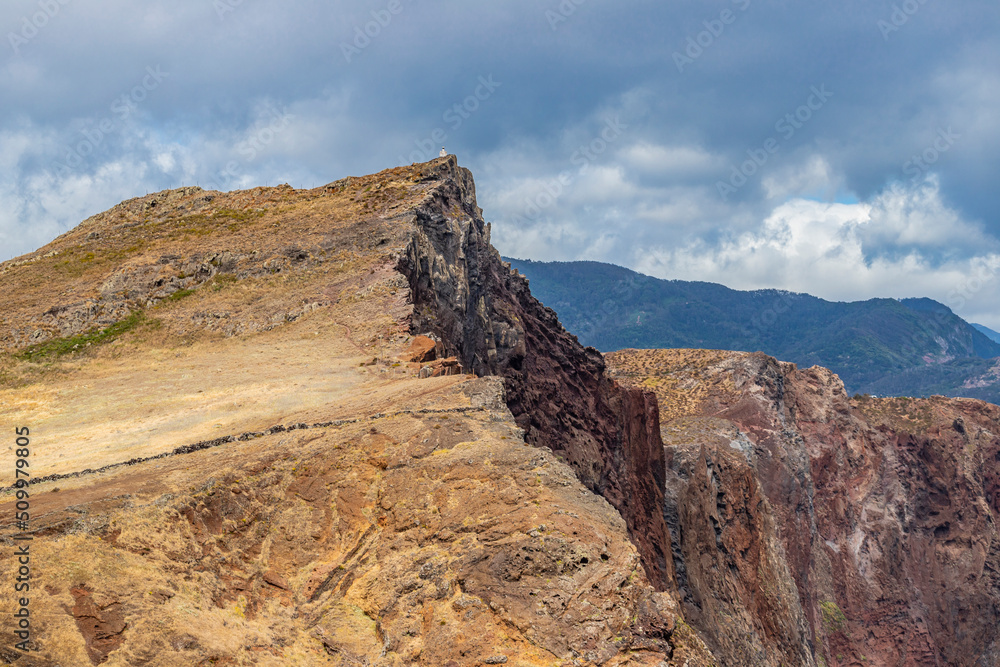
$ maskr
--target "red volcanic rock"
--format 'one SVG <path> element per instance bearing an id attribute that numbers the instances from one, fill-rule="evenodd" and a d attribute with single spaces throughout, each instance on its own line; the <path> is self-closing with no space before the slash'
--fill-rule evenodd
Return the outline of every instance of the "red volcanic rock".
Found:
<path id="1" fill-rule="evenodd" d="M 555 313 L 531 296 L 526 279 L 513 273 L 490 244 L 490 231 L 476 202 L 472 175 L 452 158 L 434 163 L 434 171 L 424 177 L 441 181 L 418 210 L 409 246 L 400 258 L 398 268 L 408 279 L 414 307 L 411 332 L 434 332 L 449 355 L 455 355 L 464 368 L 478 375 L 498 375 L 504 377 L 506 403 L 529 443 L 554 450 L 572 466 L 584 484 L 607 499 L 623 515 L 651 581 L 662 590 L 673 580 L 669 535 L 662 515 L 664 466 L 656 400 L 648 392 L 624 388 L 605 374 L 605 360 L 597 350 L 584 347 L 561 326 Z"/>
<path id="2" fill-rule="evenodd" d="M 676 350 L 616 352 L 608 357 L 612 373 L 629 383 L 654 388 L 664 414 L 667 472 L 666 518 L 673 534 L 678 593 L 686 617 L 726 665 L 1000 665 L 1000 541 L 995 527 L 1000 495 L 1000 407 L 968 399 L 848 398 L 838 377 L 824 368 L 799 369 L 761 354 Z"/>

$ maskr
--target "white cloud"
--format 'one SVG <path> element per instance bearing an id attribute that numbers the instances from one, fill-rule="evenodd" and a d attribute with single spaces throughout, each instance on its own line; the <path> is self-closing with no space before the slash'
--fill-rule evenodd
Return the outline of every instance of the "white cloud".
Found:
<path id="1" fill-rule="evenodd" d="M 917 187 L 906 187 L 899 184 L 893 184 L 877 196 L 872 203 L 870 218 L 860 231 L 865 241 L 879 248 L 921 246 L 926 248 L 981 249 L 997 246 L 996 241 L 985 234 L 981 225 L 968 222 L 942 201 L 938 178 L 933 174 Z"/>
<path id="2" fill-rule="evenodd" d="M 762 183 L 767 199 L 771 201 L 786 201 L 794 197 L 820 197 L 831 199 L 842 185 L 841 178 L 833 173 L 833 169 L 827 160 L 821 155 L 810 155 L 804 162 L 792 164 L 778 168 L 763 177 Z"/>
<path id="3" fill-rule="evenodd" d="M 934 182 L 909 190 L 897 185 L 880 194 L 872 203 L 843 204 L 794 199 L 776 207 L 757 229 L 724 238 L 713 244 L 700 239 L 678 247 L 663 243 L 659 247 L 637 250 L 634 269 L 663 278 L 718 282 L 737 289 L 775 288 L 806 292 L 831 300 L 862 300 L 878 297 L 932 297 L 962 314 L 968 312 L 989 326 L 1000 325 L 1000 314 L 990 316 L 989 304 L 995 303 L 1000 289 L 1000 251 L 983 236 L 977 225 L 970 224 L 942 202 Z M 937 258 L 931 251 L 940 244 L 954 239 L 955 232 L 980 240 L 979 252 L 971 255 Z M 866 241 L 876 234 L 887 239 L 896 252 L 880 255 L 866 251 Z"/>

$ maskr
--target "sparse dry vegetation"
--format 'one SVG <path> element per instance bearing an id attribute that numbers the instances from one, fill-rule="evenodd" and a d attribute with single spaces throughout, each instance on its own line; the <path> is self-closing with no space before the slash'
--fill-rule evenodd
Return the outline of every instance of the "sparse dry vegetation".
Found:
<path id="1" fill-rule="evenodd" d="M 660 406 L 660 416 L 662 424 L 684 416 L 700 414 L 700 407 L 704 400 L 714 393 L 720 392 L 725 395 L 735 395 L 736 391 L 731 374 L 723 372 L 726 363 L 747 354 L 712 350 L 661 349 L 657 350 L 626 350 L 610 353 L 605 356 L 611 376 L 628 385 L 651 391 L 656 395 Z"/>
<path id="2" fill-rule="evenodd" d="M 501 402 L 499 381 L 455 376 L 418 379 L 419 364 L 399 361 L 411 340 L 409 285 L 395 270 L 412 228 L 404 218 L 440 184 L 435 174 L 453 164 L 450 159 L 300 191 L 284 186 L 220 194 L 189 187 L 130 200 L 88 221 L 34 254 L 0 265 L 0 286 L 7 295 L 0 334 L 0 401 L 6 422 L 29 425 L 39 438 L 32 459 L 32 476 L 69 475 L 31 485 L 37 659 L 52 664 L 127 666 L 446 664 L 456 654 L 480 662 L 497 655 L 520 667 L 550 667 L 585 642 L 634 664 L 628 646 L 644 640 L 642 654 L 661 662 L 663 639 L 644 639 L 652 592 L 620 515 L 584 488 L 556 456 L 525 446 L 521 431 Z M 676 663 L 704 667 L 708 650 L 693 632 L 674 641 Z M 0 493 L 0 524 L 8 539 L 13 531 L 10 490 Z M 2 587 L 0 605 L 12 609 L 11 587 Z M 503 563 L 503 576 L 484 570 L 486 563 Z M 673 623 L 669 608 L 656 621 Z"/>

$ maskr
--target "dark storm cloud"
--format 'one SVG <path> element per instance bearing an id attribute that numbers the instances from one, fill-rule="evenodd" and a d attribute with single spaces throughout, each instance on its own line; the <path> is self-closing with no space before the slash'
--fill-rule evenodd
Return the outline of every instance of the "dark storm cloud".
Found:
<path id="1" fill-rule="evenodd" d="M 442 142 L 476 173 L 480 196 L 504 252 L 543 259 L 587 257 L 614 261 L 677 277 L 720 280 L 729 284 L 823 290 L 806 275 L 758 267 L 746 258 L 767 256 L 789 267 L 827 242 L 791 243 L 804 228 L 840 246 L 821 255 L 862 276 L 842 295 L 857 298 L 888 293 L 894 281 L 913 284 L 909 270 L 953 281 L 971 261 L 990 261 L 1000 230 L 993 176 L 1000 165 L 1000 39 L 1000 8 L 996 2 L 925 0 L 847 2 L 730 0 L 672 2 L 573 0 L 485 2 L 204 0 L 84 3 L 80 0 L 17 0 L 0 6 L 0 259 L 28 251 L 91 214 L 136 194 L 195 182 L 227 189 L 268 182 L 310 186 L 435 155 Z M 978 294 L 980 311 L 994 306 L 1000 291 L 986 286 Z M 944 223 L 957 231 L 949 235 L 934 231 Z M 606 140 L 609 122 L 620 129 Z"/>

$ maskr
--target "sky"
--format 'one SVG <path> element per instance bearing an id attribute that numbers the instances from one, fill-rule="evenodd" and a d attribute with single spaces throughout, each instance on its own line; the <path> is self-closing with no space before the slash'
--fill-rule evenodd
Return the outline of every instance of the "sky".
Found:
<path id="1" fill-rule="evenodd" d="M 123 0 L 6 0 L 0 13 L 0 261 L 31 252 L 89 217 L 133 196 L 189 185 L 226 190 L 287 183 L 300 189 L 436 157 L 442 145 L 475 174 L 479 202 L 502 254 L 529 260 L 604 260 L 662 278 L 718 282 L 737 289 L 779 288 L 835 300 L 927 296 L 946 304 L 966 319 L 1000 329 L 1000 106 L 1000 4 L 993 0 L 799 0 L 582 0 L 428 1 Z"/>

